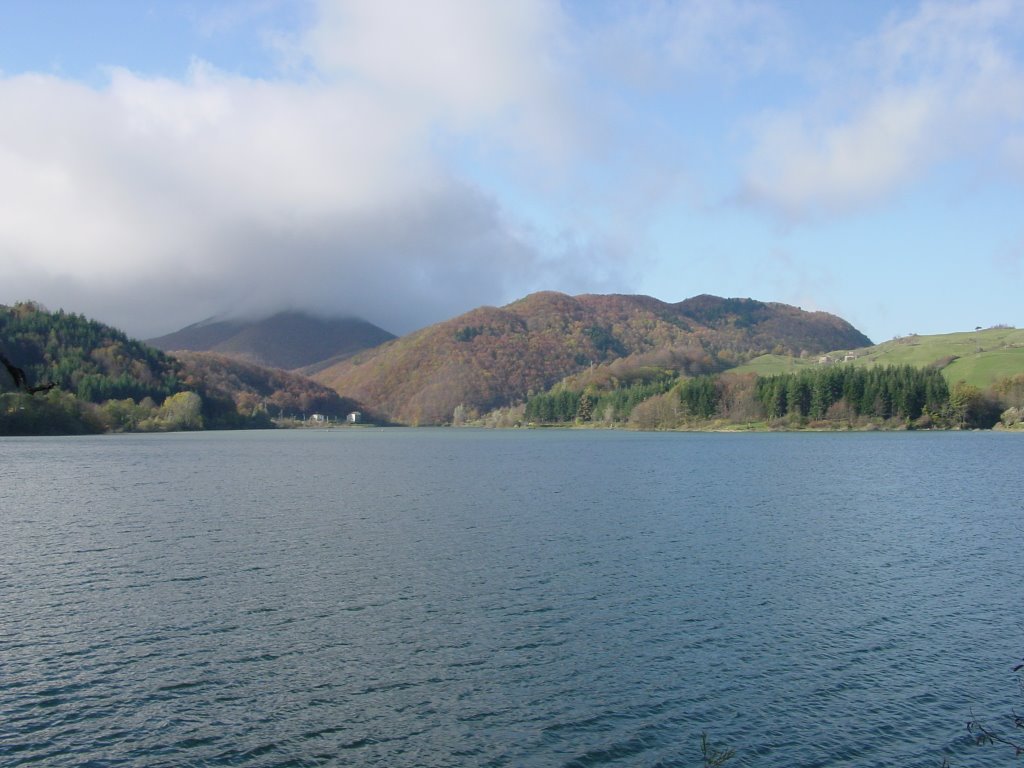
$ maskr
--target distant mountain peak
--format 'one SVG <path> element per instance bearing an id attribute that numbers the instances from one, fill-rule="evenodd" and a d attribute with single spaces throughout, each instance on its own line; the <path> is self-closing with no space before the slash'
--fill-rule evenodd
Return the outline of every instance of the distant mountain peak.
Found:
<path id="1" fill-rule="evenodd" d="M 211 317 L 188 326 L 174 333 L 148 340 L 149 344 L 165 351 L 199 351 L 214 352 L 271 367 L 292 370 L 330 361 L 335 362 L 394 338 L 392 334 L 364 320 L 349 316 L 327 317 L 289 308 L 258 319 Z"/>

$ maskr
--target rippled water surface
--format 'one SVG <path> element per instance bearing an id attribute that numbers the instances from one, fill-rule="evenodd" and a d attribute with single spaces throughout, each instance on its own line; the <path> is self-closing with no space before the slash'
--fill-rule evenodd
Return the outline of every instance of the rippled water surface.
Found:
<path id="1" fill-rule="evenodd" d="M 993 720 L 1023 703 L 1010 668 L 1024 653 L 1021 611 L 1024 437 L 1004 434 L 637 434 L 617 431 L 328 430 L 0 440 L 0 765 L 177 766 L 698 766 L 700 734 L 738 751 L 730 766 L 921 766 L 1002 764 L 1013 755 L 969 743 L 964 726 L 972 712 Z"/>

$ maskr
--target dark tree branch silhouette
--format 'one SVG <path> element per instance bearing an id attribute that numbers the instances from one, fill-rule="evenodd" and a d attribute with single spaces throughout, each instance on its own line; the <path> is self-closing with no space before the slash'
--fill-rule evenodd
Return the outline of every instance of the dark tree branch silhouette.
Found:
<path id="1" fill-rule="evenodd" d="M 55 382 L 49 381 L 44 384 L 33 386 L 29 386 L 23 369 L 14 365 L 3 353 L 0 353 L 0 360 L 10 375 L 16 388 L 24 391 L 31 395 L 40 392 L 48 391 L 56 386 Z"/>
<path id="2" fill-rule="evenodd" d="M 967 729 L 978 745 L 987 744 L 991 745 L 1000 744 L 1013 749 L 1017 757 L 1024 755 L 1024 738 L 1007 736 L 991 728 L 974 715 L 973 710 L 971 719 L 967 724 Z M 1010 717 L 1013 730 L 1024 730 L 1024 717 L 1013 712 Z M 1015 666 L 1012 671 L 1017 673 L 1024 669 L 1024 663 Z M 1023 689 L 1024 682 L 1019 681 Z"/>
<path id="3" fill-rule="evenodd" d="M 972 720 L 967 723 L 968 732 L 973 736 L 977 745 L 988 744 L 1001 744 L 1012 748 L 1017 756 L 1024 754 L 1024 740 L 1014 740 L 1000 734 L 987 726 L 972 714 Z M 1024 728 L 1024 717 L 1013 713 L 1012 718 L 1014 728 L 1020 729 Z"/>
<path id="4" fill-rule="evenodd" d="M 0 352 L 0 360 L 3 364 L 12 378 L 14 382 L 15 387 L 20 389 L 26 386 L 26 378 L 23 370 L 15 365 L 4 355 Z"/>

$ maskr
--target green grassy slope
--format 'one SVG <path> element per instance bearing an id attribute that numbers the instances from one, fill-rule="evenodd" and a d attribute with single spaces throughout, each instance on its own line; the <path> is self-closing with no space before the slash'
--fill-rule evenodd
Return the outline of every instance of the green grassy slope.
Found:
<path id="1" fill-rule="evenodd" d="M 886 365 L 938 366 L 949 383 L 961 380 L 985 388 L 1000 378 L 1024 373 L 1024 330 L 1012 328 L 992 328 L 977 331 L 925 336 L 914 335 L 899 338 L 870 347 L 854 350 L 837 350 L 828 355 L 834 360 L 841 360 L 848 354 L 856 355 L 856 360 L 843 364 L 861 366 Z M 753 372 L 763 376 L 797 370 L 803 367 L 818 365 L 818 356 L 811 356 L 803 359 L 777 355 L 763 355 L 733 370 L 740 373 Z"/>

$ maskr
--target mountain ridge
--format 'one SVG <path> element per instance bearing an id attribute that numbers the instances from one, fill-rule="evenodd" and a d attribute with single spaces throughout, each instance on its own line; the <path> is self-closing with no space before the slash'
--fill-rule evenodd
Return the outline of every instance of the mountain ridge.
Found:
<path id="1" fill-rule="evenodd" d="M 184 351 L 211 352 L 273 368 L 296 370 L 331 359 L 337 361 L 395 338 L 393 334 L 367 321 L 354 317 L 324 317 L 301 311 L 287 310 L 254 320 L 209 318 L 166 335 L 146 340 L 147 344 L 166 352 Z"/>
<path id="2" fill-rule="evenodd" d="M 615 359 L 664 351 L 679 371 L 687 374 L 718 371 L 765 352 L 818 352 L 843 346 L 866 346 L 872 341 L 842 318 L 823 312 L 806 312 L 790 305 L 704 295 L 673 304 L 648 296 L 623 294 L 583 294 L 574 296 L 548 290 L 531 294 L 501 307 L 480 307 L 358 354 L 315 373 L 312 378 L 405 424 L 447 424 L 458 406 L 480 411 L 524 401 L 530 392 L 542 391 L 569 374 Z"/>

